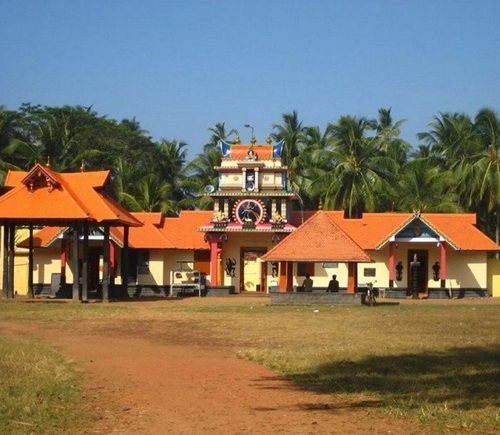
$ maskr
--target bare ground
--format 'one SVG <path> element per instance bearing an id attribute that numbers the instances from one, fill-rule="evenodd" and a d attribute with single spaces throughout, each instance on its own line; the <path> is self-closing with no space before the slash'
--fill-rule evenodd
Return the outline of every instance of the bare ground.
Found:
<path id="1" fill-rule="evenodd" d="M 77 332 L 52 326 L 50 330 L 38 328 L 36 324 L 2 321 L 0 327 L 7 333 L 41 338 L 59 346 L 87 376 L 85 398 L 88 408 L 100 416 L 95 425 L 86 429 L 84 434 L 312 434 L 422 434 L 430 432 L 408 422 L 389 418 L 370 408 L 370 403 L 351 404 L 331 395 L 322 395 L 300 390 L 280 376 L 257 364 L 239 359 L 223 348 L 201 348 L 177 341 L 171 343 L 159 342 L 149 335 L 147 329 L 140 338 L 131 338 L 121 333 L 127 325 L 120 325 L 120 335 L 114 335 L 101 330 L 83 334 L 81 327 Z"/>

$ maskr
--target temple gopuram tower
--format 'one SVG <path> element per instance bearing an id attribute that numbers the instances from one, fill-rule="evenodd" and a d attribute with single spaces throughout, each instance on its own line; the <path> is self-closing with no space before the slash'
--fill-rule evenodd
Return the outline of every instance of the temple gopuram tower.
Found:
<path id="1" fill-rule="evenodd" d="M 215 168 L 218 173 L 218 186 L 207 185 L 204 192 L 213 199 L 213 220 L 198 229 L 205 232 L 205 239 L 210 245 L 210 286 L 223 286 L 234 287 L 235 292 L 250 291 L 268 291 L 279 284 L 280 276 L 285 276 L 284 266 L 277 263 L 268 264 L 260 261 L 262 255 L 296 228 L 292 221 L 291 206 L 293 200 L 299 198 L 288 188 L 287 175 L 288 168 L 282 163 L 283 141 L 273 144 L 269 135 L 265 144 L 257 144 L 254 136 L 249 144 L 240 144 L 238 136 L 234 144 L 220 142 L 222 157 L 221 166 Z"/>

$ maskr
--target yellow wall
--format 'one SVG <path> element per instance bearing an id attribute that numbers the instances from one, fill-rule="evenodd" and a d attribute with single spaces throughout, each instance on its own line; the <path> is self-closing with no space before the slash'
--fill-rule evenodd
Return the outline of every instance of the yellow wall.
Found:
<path id="1" fill-rule="evenodd" d="M 14 261 L 15 270 L 14 268 L 14 290 L 15 294 L 24 295 L 28 295 L 28 271 L 29 267 L 28 263 L 29 261 L 27 255 L 22 255 L 16 254 Z"/>
<path id="2" fill-rule="evenodd" d="M 241 248 L 263 248 L 269 250 L 274 246 L 271 242 L 272 233 L 229 233 L 227 242 L 223 244 L 222 264 L 223 272 L 223 285 L 235 287 L 236 292 L 240 291 L 240 275 L 243 271 L 243 266 L 240 262 Z M 227 276 L 226 271 L 226 261 L 233 258 L 236 262 L 235 273 L 235 277 Z M 272 277 L 271 263 L 267 263 L 267 274 L 266 279 L 267 287 L 276 285 L 276 279 Z M 260 275 L 260 258 L 258 261 L 258 269 Z"/>
<path id="3" fill-rule="evenodd" d="M 494 297 L 500 297 L 500 259 L 490 258 L 488 261 L 488 284 L 489 294 Z"/>
<path id="4" fill-rule="evenodd" d="M 172 283 L 173 278 L 172 271 L 176 269 L 189 269 L 187 268 L 194 269 L 194 251 L 174 250 L 164 251 L 164 275 L 167 280 L 163 284 L 168 285 Z M 189 263 L 177 263 L 180 261 L 189 261 Z"/>
<path id="5" fill-rule="evenodd" d="M 61 273 L 60 252 L 59 248 L 56 249 L 48 248 L 46 249 L 36 249 L 34 252 L 34 270 L 33 277 L 34 283 L 43 283 L 50 284 L 51 282 L 52 273 Z M 74 276 L 67 266 L 66 276 L 67 275 L 66 282 L 72 282 Z"/>
<path id="6" fill-rule="evenodd" d="M 324 263 L 314 263 L 314 272 L 311 277 L 314 287 L 327 287 L 332 275 L 337 275 L 337 279 L 341 288 L 347 287 L 348 273 L 347 263 L 337 263 L 337 267 L 324 267 Z M 298 270 L 297 264 L 295 262 L 293 272 L 293 286 L 301 286 L 304 280 L 304 276 L 297 276 Z"/>
<path id="7" fill-rule="evenodd" d="M 163 250 L 149 250 L 149 270 L 147 274 L 137 274 L 137 285 L 162 285 L 164 282 Z"/>

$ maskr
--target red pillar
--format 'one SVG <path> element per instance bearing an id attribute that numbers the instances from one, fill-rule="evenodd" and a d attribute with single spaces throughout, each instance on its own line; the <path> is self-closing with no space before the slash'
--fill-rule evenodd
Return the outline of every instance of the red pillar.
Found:
<path id="1" fill-rule="evenodd" d="M 389 286 L 390 288 L 394 287 L 395 273 L 395 251 L 396 243 L 391 241 L 389 244 Z"/>
<path id="2" fill-rule="evenodd" d="M 348 263 L 348 280 L 347 293 L 355 293 L 355 292 L 357 285 L 357 263 Z"/>
<path id="3" fill-rule="evenodd" d="M 210 240 L 210 269 L 211 285 L 220 285 L 218 282 L 218 240 L 213 236 Z"/>
<path id="4" fill-rule="evenodd" d="M 116 265 L 115 250 L 115 246 L 113 242 L 111 241 L 109 242 L 110 260 L 110 273 L 111 277 L 115 277 Z"/>
<path id="5" fill-rule="evenodd" d="M 445 241 L 440 241 L 440 270 L 441 284 L 441 288 L 445 288 L 446 286 L 447 272 L 447 257 L 446 246 Z"/>

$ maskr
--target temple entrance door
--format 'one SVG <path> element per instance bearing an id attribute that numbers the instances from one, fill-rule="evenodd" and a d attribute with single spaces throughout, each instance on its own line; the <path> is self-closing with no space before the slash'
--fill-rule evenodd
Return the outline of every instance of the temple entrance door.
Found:
<path id="1" fill-rule="evenodd" d="M 240 278 L 240 291 L 263 291 L 261 280 L 261 256 L 267 251 L 266 248 L 241 248 L 241 257 L 240 264 L 242 264 L 242 272 Z"/>
<path id="2" fill-rule="evenodd" d="M 409 271 L 408 276 L 408 284 L 407 295 L 412 295 L 417 298 L 420 293 L 426 293 L 428 289 L 428 250 L 408 250 L 408 261 L 407 270 Z"/>

